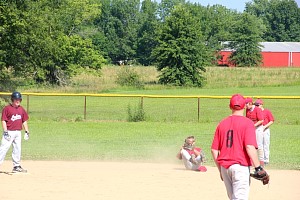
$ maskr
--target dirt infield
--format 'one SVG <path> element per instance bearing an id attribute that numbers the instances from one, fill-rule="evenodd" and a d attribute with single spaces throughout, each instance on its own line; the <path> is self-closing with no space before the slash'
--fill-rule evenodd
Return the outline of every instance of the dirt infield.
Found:
<path id="1" fill-rule="evenodd" d="M 86 199 L 93 200 L 116 200 L 120 199 L 141 200 L 193 200 L 197 199 L 218 200 L 222 200 L 227 199 L 225 188 L 219 177 L 219 174 L 216 167 L 208 167 L 208 172 L 194 172 L 183 169 L 182 165 L 176 164 L 142 163 L 95 162 L 32 161 L 23 161 L 23 166 L 30 171 L 26 174 L 17 174 L 11 175 L 7 172 L 11 171 L 11 162 L 5 161 L 0 167 L 0 200 L 68 200 L 66 199 L 78 200 Z M 267 170 L 271 176 L 271 182 L 269 186 L 264 186 L 258 181 L 252 180 L 250 195 L 250 199 L 257 200 L 273 200 L 280 199 L 291 200 L 300 199 L 300 171 Z"/>

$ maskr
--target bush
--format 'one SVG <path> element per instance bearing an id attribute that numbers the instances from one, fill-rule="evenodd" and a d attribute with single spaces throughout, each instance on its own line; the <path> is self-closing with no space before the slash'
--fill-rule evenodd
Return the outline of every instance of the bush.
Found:
<path id="1" fill-rule="evenodd" d="M 128 122 L 134 122 L 145 121 L 145 113 L 141 103 L 133 110 L 132 110 L 130 105 L 128 105 Z"/>
<path id="2" fill-rule="evenodd" d="M 116 83 L 122 86 L 127 86 L 134 87 L 139 89 L 143 89 L 144 88 L 144 84 L 142 80 L 141 81 L 141 76 L 133 69 L 132 69 L 129 67 L 122 67 L 122 68 L 117 74 L 117 76 Z"/>

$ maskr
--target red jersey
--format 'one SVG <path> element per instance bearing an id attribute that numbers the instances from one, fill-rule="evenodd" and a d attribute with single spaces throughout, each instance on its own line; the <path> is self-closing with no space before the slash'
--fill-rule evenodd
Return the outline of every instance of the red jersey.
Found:
<path id="1" fill-rule="evenodd" d="M 18 130 L 22 130 L 22 126 L 24 122 L 28 120 L 29 118 L 27 113 L 22 106 L 14 107 L 12 105 L 9 105 L 5 106 L 2 112 L 2 116 L 1 121 L 6 121 L 7 126 L 7 130 L 12 130 L 10 131 Z"/>
<path id="2" fill-rule="evenodd" d="M 250 158 L 247 153 L 246 148 L 247 145 L 252 145 L 257 148 L 255 129 L 251 120 L 243 116 L 232 115 L 228 117 L 221 121 L 217 127 L 212 144 L 211 148 L 220 152 L 217 161 L 220 165 L 227 169 L 234 164 L 239 164 L 243 166 L 251 166 L 251 162 Z"/>
<path id="3" fill-rule="evenodd" d="M 264 120 L 263 125 L 265 125 L 269 123 L 270 121 L 274 121 L 274 118 L 270 110 L 266 109 L 265 109 L 262 111 L 264 116 Z"/>
<path id="4" fill-rule="evenodd" d="M 194 151 L 192 150 L 185 149 L 190 155 L 194 154 Z M 201 148 L 195 147 L 194 149 L 197 151 L 201 152 Z"/>
<path id="5" fill-rule="evenodd" d="M 255 107 L 251 109 L 247 109 L 246 112 L 246 117 L 252 120 L 254 124 L 258 122 L 259 121 L 263 120 L 264 118 L 262 110 L 258 107 L 255 106 Z"/>

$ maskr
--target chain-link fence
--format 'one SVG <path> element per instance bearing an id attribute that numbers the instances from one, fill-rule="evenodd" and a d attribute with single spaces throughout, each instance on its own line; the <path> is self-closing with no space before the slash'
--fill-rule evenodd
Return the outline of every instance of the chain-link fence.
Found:
<path id="1" fill-rule="evenodd" d="M 202 123 L 211 122 L 218 122 L 223 118 L 231 114 L 229 107 L 229 100 L 230 96 L 170 96 L 148 95 L 129 95 L 107 94 L 57 94 L 35 93 L 23 93 L 23 98 L 22 105 L 29 112 L 31 120 L 38 120 L 45 121 L 49 120 L 64 121 L 127 121 L 129 116 L 129 108 L 132 115 L 140 109 L 144 111 L 144 120 L 151 122 L 198 122 Z M 264 101 L 264 107 L 271 110 L 277 123 L 288 124 L 300 124 L 300 96 L 260 96 Z M 6 93 L 0 93 L 0 95 L 11 95 Z M 254 100 L 258 97 L 253 96 Z"/>

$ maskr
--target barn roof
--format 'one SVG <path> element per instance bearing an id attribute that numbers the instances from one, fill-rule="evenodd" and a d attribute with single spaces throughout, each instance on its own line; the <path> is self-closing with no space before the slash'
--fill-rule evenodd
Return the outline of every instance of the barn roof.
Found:
<path id="1" fill-rule="evenodd" d="M 262 52 L 300 52 L 300 42 L 260 42 L 260 44 L 264 47 L 260 48 L 262 49 Z M 223 51 L 232 51 L 232 49 L 224 47 Z M 222 44 L 226 46 L 230 42 L 226 41 L 228 42 L 222 42 Z"/>
<path id="2" fill-rule="evenodd" d="M 300 42 L 262 42 L 259 44 L 263 45 L 262 50 L 262 52 L 300 52 Z"/>

